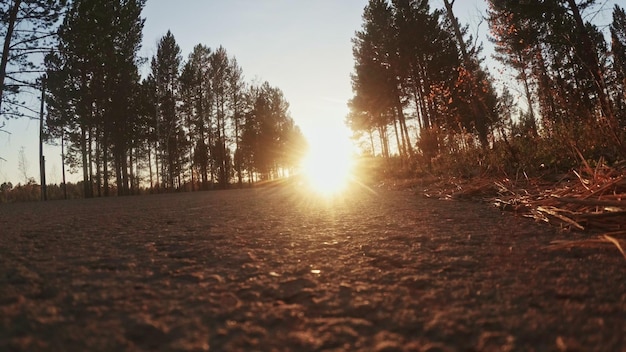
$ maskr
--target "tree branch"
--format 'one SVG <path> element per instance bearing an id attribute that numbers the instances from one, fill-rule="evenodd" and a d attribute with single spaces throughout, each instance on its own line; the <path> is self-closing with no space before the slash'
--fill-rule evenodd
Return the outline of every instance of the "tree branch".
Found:
<path id="1" fill-rule="evenodd" d="M 26 51 L 26 49 L 22 49 L 24 51 L 18 54 L 12 54 L 11 57 L 13 59 L 18 58 L 23 56 L 27 56 L 31 54 L 44 54 L 57 49 L 51 48 L 37 48 L 33 50 Z"/>
<path id="2" fill-rule="evenodd" d="M 24 115 L 23 113 L 19 113 L 15 112 L 5 111 L 0 113 L 0 116 L 10 116 L 5 119 L 7 119 L 11 117 L 16 118 L 23 117 Z"/>
<path id="3" fill-rule="evenodd" d="M 13 74 L 19 74 L 36 73 L 43 73 L 47 71 L 45 70 L 22 70 L 18 71 L 8 71 L 6 72 L 7 76 Z"/>
<path id="4" fill-rule="evenodd" d="M 26 106 L 22 104 L 19 104 L 14 102 L 8 101 L 7 104 L 16 106 L 30 112 L 35 114 L 39 114 L 39 111 L 37 111 Z M 26 116 L 22 113 L 23 114 L 18 113 L 16 113 L 14 114 L 19 115 Z"/>
<path id="5" fill-rule="evenodd" d="M 50 37 L 56 36 L 56 33 L 48 33 L 47 35 L 43 35 L 38 37 L 30 38 L 11 44 L 10 49 L 14 49 L 18 46 L 24 44 L 32 42 L 35 42 L 45 38 Z"/>
<path id="6" fill-rule="evenodd" d="M 26 81 L 20 80 L 10 76 L 6 76 L 6 78 L 10 79 L 15 82 L 19 83 L 25 86 L 33 87 L 37 86 L 34 83 Z"/>

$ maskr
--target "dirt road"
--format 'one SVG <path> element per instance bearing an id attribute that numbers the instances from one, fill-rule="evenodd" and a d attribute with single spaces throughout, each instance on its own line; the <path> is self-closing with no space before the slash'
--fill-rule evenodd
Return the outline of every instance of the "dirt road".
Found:
<path id="1" fill-rule="evenodd" d="M 423 199 L 408 191 L 362 190 L 331 200 L 321 200 L 299 192 L 297 186 L 105 199 L 0 205 L 0 351 L 97 351 L 142 350 L 235 351 L 239 350 L 282 351 L 333 350 L 391 351 L 626 350 L 626 264 L 615 248 L 549 251 L 544 248 L 552 240 L 572 237 L 481 204 Z"/>

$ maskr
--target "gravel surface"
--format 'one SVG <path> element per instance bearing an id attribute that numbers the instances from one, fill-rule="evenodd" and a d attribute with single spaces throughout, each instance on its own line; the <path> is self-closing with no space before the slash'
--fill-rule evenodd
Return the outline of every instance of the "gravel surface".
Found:
<path id="1" fill-rule="evenodd" d="M 549 251 L 545 248 L 553 239 L 572 239 L 575 235 L 558 233 L 544 225 L 477 203 L 423 199 L 407 191 L 357 189 L 336 199 L 321 199 L 306 195 L 295 185 L 271 188 L 0 205 L 0 351 L 141 351 L 145 350 L 222 351 L 353 351 L 507 351 L 585 350 L 626 351 L 626 263 L 615 248 Z"/>

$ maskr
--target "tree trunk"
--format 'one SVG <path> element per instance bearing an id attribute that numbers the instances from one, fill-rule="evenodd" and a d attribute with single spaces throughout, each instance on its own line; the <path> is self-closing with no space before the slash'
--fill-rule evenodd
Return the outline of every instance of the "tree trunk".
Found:
<path id="1" fill-rule="evenodd" d="M 103 134 L 102 149 L 103 147 L 103 161 L 102 159 L 103 167 L 103 178 L 104 196 L 108 197 L 109 195 L 109 185 L 108 183 L 109 179 L 108 164 L 109 162 L 108 157 L 109 159 L 108 150 L 109 148 L 107 147 L 108 143 L 108 133 L 105 128 L 105 130 Z"/>
<path id="2" fill-rule="evenodd" d="M 622 152 L 626 153 L 622 141 L 619 137 L 616 132 L 619 128 L 619 124 L 615 116 L 609 99 L 607 93 L 607 87 L 599 64 L 596 50 L 593 47 L 592 42 L 586 29 L 579 10 L 575 0 L 567 0 L 572 12 L 576 25 L 582 40 L 582 47 L 584 51 L 582 60 L 593 77 L 602 112 L 608 123 L 610 133 Z"/>
<path id="3" fill-rule="evenodd" d="M 161 181 L 160 179 L 159 160 L 159 148 L 158 143 L 156 140 L 154 143 L 155 156 L 154 154 L 155 164 L 155 170 L 156 182 L 155 187 L 160 190 L 160 185 Z"/>
<path id="4" fill-rule="evenodd" d="M 150 190 L 152 190 L 154 186 L 153 179 L 152 163 L 151 150 L 150 143 L 148 142 L 147 150 L 148 154 L 148 164 L 149 172 L 150 186 Z"/>
<path id="5" fill-rule="evenodd" d="M 124 188 L 122 172 L 123 167 L 121 157 L 117 146 L 116 148 L 115 146 L 113 158 L 114 160 L 115 174 L 117 190 L 117 195 L 120 196 L 124 195 Z"/>
<path id="6" fill-rule="evenodd" d="M 95 143 L 95 147 L 96 151 L 95 156 L 96 164 L 95 162 L 96 172 L 96 183 L 97 193 L 98 197 L 102 197 L 102 162 L 101 164 L 102 145 L 99 131 L 96 129 Z"/>
<path id="7" fill-rule="evenodd" d="M 536 47 L 534 51 L 535 51 L 534 59 L 535 63 L 533 73 L 537 80 L 539 92 L 538 95 L 540 106 L 540 110 L 544 125 L 548 122 L 547 118 L 553 118 L 556 114 L 556 109 L 552 91 L 550 84 L 549 77 L 547 72 L 546 63 L 540 48 Z"/>
<path id="8" fill-rule="evenodd" d="M 417 84 L 413 84 L 413 94 L 416 105 L 416 110 L 418 126 L 421 131 L 427 123 L 425 114 L 426 114 L 425 110 L 424 102 L 421 96 L 421 92 L 420 92 Z"/>
<path id="9" fill-rule="evenodd" d="M 383 155 L 387 160 L 390 156 L 389 151 L 389 146 L 388 139 L 386 131 L 386 126 L 378 126 L 379 137 L 381 142 L 381 150 Z"/>
<path id="10" fill-rule="evenodd" d="M 454 31 L 456 39 L 458 43 L 460 51 L 461 51 L 464 63 L 468 64 L 470 60 L 465 43 L 462 36 L 458 22 L 453 12 L 452 5 L 455 2 L 450 3 L 449 0 L 444 0 L 444 4 L 446 8 L 446 12 Z"/>
<path id="11" fill-rule="evenodd" d="M 406 120 L 401 103 L 398 98 L 397 106 L 398 122 L 399 120 L 400 129 L 403 145 L 403 149 L 405 156 L 410 157 L 413 155 L 413 152 L 408 133 L 406 124 Z"/>
<path id="12" fill-rule="evenodd" d="M 45 96 L 45 74 L 41 79 L 41 91 L 40 114 L 39 153 L 40 169 L 40 180 L 41 196 L 41 200 L 46 201 L 47 199 L 47 188 L 46 181 L 45 162 L 45 158 L 43 154 L 44 127 L 44 118 Z"/>
<path id="13" fill-rule="evenodd" d="M 1 108 L 3 97 L 6 72 L 7 67 L 10 54 L 11 41 L 15 27 L 15 24 L 22 0 L 14 0 L 13 6 L 9 11 L 8 18 L 7 31 L 5 35 L 4 43 L 3 47 L 2 56 L 0 60 L 0 112 L 2 111 Z"/>
<path id="14" fill-rule="evenodd" d="M 90 191 L 91 187 L 89 178 L 88 167 L 87 147 L 85 126 L 81 124 L 81 138 L 80 143 L 81 147 L 82 165 L 83 172 L 84 194 L 84 198 L 91 198 L 92 196 Z"/>
<path id="15" fill-rule="evenodd" d="M 400 139 L 397 126 L 397 120 L 395 117 L 393 120 L 393 125 L 395 137 L 396 138 L 397 148 L 399 155 L 401 159 L 404 159 L 405 154 L 404 151 L 404 146 Z"/>
<path id="16" fill-rule="evenodd" d="M 89 169 L 88 167 L 88 170 L 89 174 L 90 192 L 93 196 L 94 175 L 93 170 L 94 164 L 95 164 L 93 160 L 94 156 L 93 147 L 93 138 L 94 140 L 93 134 L 94 136 L 93 127 L 88 130 L 87 142 L 88 160 Z M 96 147 L 96 159 L 97 157 L 97 145 Z M 97 196 L 100 196 L 99 192 Z"/>
<path id="17" fill-rule="evenodd" d="M 405 135 L 404 137 L 409 158 L 410 156 L 411 158 L 414 154 L 413 145 L 412 147 L 411 139 L 409 135 L 407 126 L 406 122 L 406 118 L 403 117 L 401 121 L 401 125 L 403 129 Z"/>
<path id="18" fill-rule="evenodd" d="M 120 155 L 122 170 L 122 179 L 124 187 L 124 195 L 129 195 L 130 193 L 130 176 L 129 169 L 131 166 L 128 162 L 129 158 L 128 157 L 128 151 L 131 149 L 124 145 L 121 149 L 121 157 Z"/>
<path id="19" fill-rule="evenodd" d="M 469 55 L 464 41 L 462 35 L 459 24 L 452 10 L 452 5 L 448 0 L 444 0 L 444 4 L 446 8 L 447 15 L 453 28 L 456 39 L 463 58 L 463 65 L 467 71 L 470 83 L 470 105 L 474 118 L 474 126 L 478 134 L 479 139 L 483 148 L 488 147 L 487 132 L 487 128 L 486 119 L 488 119 L 488 109 L 485 103 L 480 97 L 479 87 L 476 81 L 475 75 L 473 71 L 473 66 L 472 61 Z"/>
<path id="20" fill-rule="evenodd" d="M 134 152 L 134 148 L 129 148 L 128 155 L 128 165 L 129 181 L 130 185 L 129 194 L 131 195 L 135 194 L 136 190 L 136 180 L 134 166 L 135 161 L 136 157 Z"/>
<path id="21" fill-rule="evenodd" d="M 64 140 L 65 142 L 64 130 L 64 126 L 61 130 L 61 157 L 62 165 L 61 163 L 62 171 L 62 175 L 63 189 L 64 199 L 67 199 L 67 185 L 66 181 L 65 164 L 65 157 Z"/>
<path id="22" fill-rule="evenodd" d="M 533 136 L 535 137 L 538 136 L 536 121 L 534 113 L 534 109 L 532 105 L 533 104 L 532 100 L 532 96 L 525 67 L 520 70 L 520 71 L 525 91 L 530 117 L 532 121 L 532 125 L 531 127 Z M 517 52 L 518 60 L 522 61 L 522 57 L 520 52 Z"/>

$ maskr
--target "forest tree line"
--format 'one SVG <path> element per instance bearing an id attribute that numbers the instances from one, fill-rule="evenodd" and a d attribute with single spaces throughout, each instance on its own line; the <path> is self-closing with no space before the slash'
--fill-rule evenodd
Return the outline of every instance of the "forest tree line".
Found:
<path id="1" fill-rule="evenodd" d="M 493 77 L 481 58 L 481 46 L 454 15 L 454 1 L 444 0 L 444 9 L 431 9 L 428 0 L 370 0 L 363 13 L 363 23 L 353 40 L 355 68 L 352 78 L 354 96 L 349 103 L 351 108 L 347 121 L 353 130 L 365 136 L 372 153 L 390 157 L 391 143 L 403 159 L 419 160 L 418 168 L 433 171 L 433 163 L 438 164 L 443 172 L 464 172 L 478 165 L 507 172 L 530 171 L 543 167 L 558 171 L 571 167 L 582 158 L 615 162 L 626 158 L 626 14 L 617 4 L 613 9 L 609 44 L 598 26 L 584 20 L 586 11 L 598 10 L 598 0 L 532 0 L 522 1 L 490 0 L 486 16 L 491 40 L 495 46 L 495 58 L 515 73 L 516 86 L 522 87 L 520 94 L 513 94 L 514 86 L 508 85 L 496 89 Z M 410 135 L 406 120 L 414 120 L 418 133 Z M 516 95 L 521 98 L 523 104 L 515 104 Z"/>
<path id="2" fill-rule="evenodd" d="M 44 76 L 31 83 L 45 90 L 45 133 L 50 142 L 61 142 L 65 157 L 64 164 L 81 171 L 84 197 L 106 196 L 113 192 L 121 195 L 138 193 L 141 188 L 163 190 L 226 188 L 232 183 L 240 184 L 272 179 L 292 172 L 307 144 L 290 115 L 288 103 L 280 89 L 267 83 L 249 83 L 244 80 L 243 70 L 224 47 L 213 49 L 199 43 L 185 59 L 172 33 L 168 31 L 160 40 L 155 55 L 150 58 L 139 57 L 144 20 L 141 16 L 146 0 L 118 0 L 108 1 L 90 0 L 56 1 L 39 0 L 28 2 L 14 0 L 0 9 L 6 17 L 15 14 L 17 22 L 39 12 L 48 16 L 29 19 L 56 40 L 50 42 L 32 41 L 41 47 L 37 52 L 44 53 Z M 23 62 L 21 73 L 26 74 L 33 63 Z M 2 100 L 14 102 L 16 95 L 6 94 Z M 37 35 L 21 36 L 13 41 L 29 40 Z M 19 52 L 4 51 L 15 58 L 22 57 Z M 147 64 L 150 68 L 142 75 L 140 70 Z M 19 109 L 14 109 L 15 116 L 21 113 Z M 11 62 L 17 68 L 18 61 Z"/>
<path id="3" fill-rule="evenodd" d="M 482 172 L 561 172 L 577 166 L 582 159 L 616 164 L 626 158 L 626 15 L 620 6 L 613 6 L 608 31 L 593 21 L 604 2 L 593 0 L 487 0 L 489 7 L 485 16 L 490 38 L 475 38 L 455 15 L 455 1 L 443 0 L 443 8 L 431 8 L 428 0 L 370 0 L 363 11 L 363 25 L 353 38 L 354 71 L 352 75 L 353 97 L 349 102 L 348 125 L 366 141 L 371 154 L 389 158 L 399 154 L 404 168 L 444 174 L 469 173 L 478 166 Z M 18 93 L 26 87 L 46 88 L 46 136 L 65 145 L 68 166 L 82 170 L 84 195 L 130 194 L 145 186 L 161 190 L 209 188 L 273 178 L 287 173 L 306 145 L 288 112 L 288 104 L 280 90 L 268 83 L 246 84 L 239 64 L 222 47 L 211 49 L 199 43 L 185 59 L 171 32 L 161 38 L 154 58 L 138 57 L 144 21 L 140 16 L 146 0 L 116 0 L 104 2 L 93 0 L 14 0 L 0 4 L 1 33 L 5 39 L 0 65 L 0 112 L 4 118 L 24 115 Z M 498 87 L 482 56 L 481 40 L 493 41 L 496 59 L 512 73 L 515 82 Z M 36 76 L 39 68 L 28 58 L 44 53 L 46 79 Z M 149 66 L 142 76 L 139 68 Z"/>
<path id="4" fill-rule="evenodd" d="M 305 147 L 303 137 L 289 114 L 289 105 L 281 91 L 267 82 L 255 85 L 246 83 L 237 61 L 222 47 L 213 50 L 201 44 L 196 45 L 185 61 L 173 34 L 169 31 L 159 41 L 156 54 L 150 60 L 150 72 L 142 80 L 139 74 L 141 59 L 138 55 L 142 37 L 143 21 L 140 14 L 146 0 L 112 1 L 81 0 L 73 2 L 58 31 L 58 48 L 46 57 L 47 83 L 48 130 L 51 135 L 69 141 L 68 153 L 70 164 L 82 167 L 83 180 L 87 197 L 93 188 L 99 195 L 108 195 L 110 178 L 114 179 L 118 194 L 134 193 L 144 181 L 151 188 L 167 189 L 227 187 L 233 181 L 240 183 L 275 178 L 296 166 L 296 151 Z"/>

